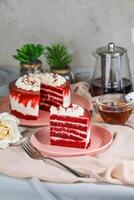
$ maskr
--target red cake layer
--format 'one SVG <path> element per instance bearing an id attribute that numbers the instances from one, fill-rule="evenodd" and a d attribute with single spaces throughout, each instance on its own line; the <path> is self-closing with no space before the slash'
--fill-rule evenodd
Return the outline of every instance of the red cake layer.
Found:
<path id="1" fill-rule="evenodd" d="M 63 103 L 63 97 L 61 98 L 60 99 L 54 96 L 47 94 L 49 95 L 44 95 L 44 97 L 41 93 L 40 100 L 42 103 L 46 101 L 49 102 L 49 101 L 54 102 L 55 101 L 59 103 L 61 106 Z"/>
<path id="2" fill-rule="evenodd" d="M 63 104 L 63 100 L 61 101 L 56 101 L 58 100 L 52 97 L 48 97 L 50 98 L 42 98 L 44 99 L 40 98 L 40 105 L 47 104 L 51 106 L 52 105 L 57 106 L 55 107 L 62 105 Z M 52 98 L 53 98 L 53 99 L 52 100 Z"/>
<path id="3" fill-rule="evenodd" d="M 54 131 L 50 131 L 50 136 L 58 137 L 63 138 L 65 138 L 66 140 L 66 138 L 78 141 L 80 141 L 84 139 L 86 138 L 80 137 L 79 134 L 78 136 L 76 132 L 76 134 L 72 133 L 69 133 L 64 131 L 60 132 Z"/>
<path id="4" fill-rule="evenodd" d="M 50 125 L 53 126 L 61 127 L 65 127 L 78 130 L 85 131 L 86 132 L 88 127 L 87 126 L 83 126 L 79 124 L 72 124 L 72 122 L 65 122 L 63 123 L 59 121 L 59 122 L 50 121 Z"/>
<path id="5" fill-rule="evenodd" d="M 82 148 L 88 148 L 90 144 L 90 143 L 91 139 L 87 145 L 85 141 L 78 141 L 66 139 L 60 138 L 51 137 L 51 142 L 50 140 L 51 144 L 51 145 L 62 146 L 67 147 Z"/>
<path id="6" fill-rule="evenodd" d="M 77 135 L 75 136 L 80 138 L 80 136 L 83 140 L 84 139 L 88 136 L 87 135 L 86 133 L 79 130 L 71 129 L 72 128 L 60 127 L 55 126 L 57 127 L 53 126 L 55 127 L 51 126 L 50 131 L 50 135 L 54 136 L 53 135 L 54 131 L 55 132 L 57 137 L 57 133 L 60 138 L 59 134 L 60 136 L 60 132 L 62 135 L 62 132 L 67 133 L 74 135 Z"/>
<path id="7" fill-rule="evenodd" d="M 12 110 L 11 108 L 11 113 L 17 117 L 20 118 L 28 119 L 29 120 L 37 120 L 37 116 L 27 115 L 25 115 L 15 110 Z"/>
<path id="8" fill-rule="evenodd" d="M 55 92 L 53 88 L 53 90 L 49 90 L 45 89 L 47 90 L 43 89 L 41 91 L 41 97 L 47 98 L 45 97 L 49 96 L 47 95 L 50 94 L 48 95 L 56 98 L 57 96 L 57 98 L 62 99 L 63 97 L 63 91 L 60 93 Z"/>
<path id="9" fill-rule="evenodd" d="M 63 94 L 63 87 L 61 86 L 57 86 L 57 87 L 49 85 L 42 83 L 41 88 L 42 91 L 47 91 L 45 90 L 55 92 L 59 94 Z"/>
<path id="10" fill-rule="evenodd" d="M 55 97 L 48 94 L 49 95 L 44 96 L 46 97 L 41 96 L 40 101 L 41 103 L 48 102 L 48 103 L 51 102 L 55 102 L 60 104 L 61 106 L 63 103 L 63 98 L 59 99 Z"/>
<path id="11" fill-rule="evenodd" d="M 65 95 L 69 93 L 70 91 L 70 85 L 69 81 L 66 81 L 66 83 L 60 86 L 55 86 L 47 85 L 43 83 L 41 85 L 41 90 L 48 90 L 56 92 L 60 94 L 63 94 L 63 90 Z"/>
<path id="12" fill-rule="evenodd" d="M 48 101 L 43 102 L 45 103 L 41 102 L 40 103 L 40 109 L 48 111 L 50 111 L 50 107 L 53 105 L 55 105 L 57 107 L 61 105 L 62 104 L 60 104 L 56 102 L 52 102 L 52 101 L 48 103 Z"/>
<path id="13" fill-rule="evenodd" d="M 76 117 L 72 116 L 74 117 L 70 116 L 62 116 L 53 114 L 53 115 L 50 116 L 51 121 L 52 120 L 56 120 L 64 122 L 68 121 L 77 123 L 81 124 L 85 124 L 85 126 L 88 122 L 87 118 L 84 114 L 84 116 Z"/>

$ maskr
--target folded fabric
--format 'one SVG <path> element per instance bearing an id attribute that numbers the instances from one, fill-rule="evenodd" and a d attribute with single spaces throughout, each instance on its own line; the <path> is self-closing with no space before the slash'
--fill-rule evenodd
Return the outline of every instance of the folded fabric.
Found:
<path id="1" fill-rule="evenodd" d="M 89 102 L 91 100 L 91 96 L 89 92 L 89 84 L 83 81 L 76 83 L 71 85 L 71 92 L 74 93 L 78 94 L 84 97 L 86 97 L 87 100 L 88 98 Z"/>

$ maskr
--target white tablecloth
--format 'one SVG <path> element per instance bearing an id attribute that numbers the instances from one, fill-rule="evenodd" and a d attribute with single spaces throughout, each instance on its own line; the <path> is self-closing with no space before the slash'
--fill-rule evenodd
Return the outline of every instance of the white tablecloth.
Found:
<path id="1" fill-rule="evenodd" d="M 114 185 L 106 184 L 83 183 L 71 184 L 61 184 L 42 182 L 37 179 L 34 178 L 30 179 L 18 179 L 0 175 L 0 200 L 30 200 L 28 199 L 37 200 L 83 200 L 81 199 L 88 200 L 134 200 L 134 188 L 125 186 Z"/>

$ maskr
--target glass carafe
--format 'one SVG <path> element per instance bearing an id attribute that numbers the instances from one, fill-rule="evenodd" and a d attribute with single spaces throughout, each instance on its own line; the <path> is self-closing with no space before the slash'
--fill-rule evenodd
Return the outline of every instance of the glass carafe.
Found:
<path id="1" fill-rule="evenodd" d="M 109 93 L 123 93 L 127 94 L 133 90 L 131 75 L 128 58 L 126 49 L 118 46 L 115 46 L 114 43 L 109 43 L 108 46 L 104 47 L 98 48 L 94 54 L 96 58 L 96 65 L 93 76 L 91 81 L 90 90 L 92 96 L 96 96 Z"/>

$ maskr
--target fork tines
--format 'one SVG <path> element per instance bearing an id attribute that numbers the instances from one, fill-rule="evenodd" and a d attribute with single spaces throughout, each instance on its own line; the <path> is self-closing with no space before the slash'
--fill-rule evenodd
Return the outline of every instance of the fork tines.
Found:
<path id="1" fill-rule="evenodd" d="M 21 143 L 22 148 L 26 151 L 29 156 L 35 159 L 36 159 L 42 156 L 40 152 L 30 144 L 30 142 L 26 139 L 24 139 Z"/>

